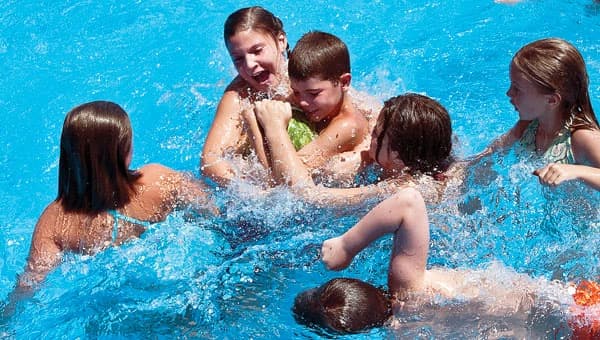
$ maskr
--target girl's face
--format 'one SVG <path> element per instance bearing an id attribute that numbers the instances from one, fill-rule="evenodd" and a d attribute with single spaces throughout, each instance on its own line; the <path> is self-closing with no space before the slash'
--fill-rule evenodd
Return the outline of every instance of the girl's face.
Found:
<path id="1" fill-rule="evenodd" d="M 313 122 L 320 122 L 327 119 L 331 119 L 339 113 L 344 97 L 344 90 L 341 82 L 333 82 L 329 80 L 323 80 L 319 77 L 311 77 L 305 80 L 297 80 L 291 79 L 291 85 L 297 105 L 301 107 L 308 119 Z"/>
<path id="2" fill-rule="evenodd" d="M 393 173 L 398 172 L 404 169 L 405 165 L 399 156 L 397 152 L 390 149 L 389 140 L 387 134 L 382 140 L 382 145 L 380 149 L 379 154 L 377 154 L 378 142 L 378 136 L 383 132 L 383 128 L 378 123 L 372 133 L 370 147 L 368 153 L 370 158 L 380 165 L 386 173 Z"/>
<path id="3" fill-rule="evenodd" d="M 532 120 L 541 117 L 550 110 L 550 103 L 552 95 L 542 93 L 538 87 L 526 78 L 524 74 L 517 69 L 518 68 L 511 63 L 510 70 L 510 76 L 511 84 L 506 94 L 510 99 L 511 104 L 513 105 L 518 112 L 521 120 Z"/>
<path id="4" fill-rule="evenodd" d="M 284 34 L 280 34 L 277 40 L 273 40 L 272 36 L 261 32 L 250 29 L 238 32 L 229 38 L 227 45 L 228 50 L 238 74 L 255 90 L 266 92 L 269 88 L 278 84 L 281 77 L 281 71 L 284 67 L 285 59 L 283 55 L 287 44 L 287 40 Z"/>

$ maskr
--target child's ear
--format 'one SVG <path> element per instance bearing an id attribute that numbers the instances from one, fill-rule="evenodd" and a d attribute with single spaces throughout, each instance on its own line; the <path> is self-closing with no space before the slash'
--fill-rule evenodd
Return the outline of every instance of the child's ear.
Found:
<path id="1" fill-rule="evenodd" d="M 341 85 L 343 90 L 347 90 L 349 87 L 351 82 L 351 78 L 352 78 L 350 73 L 343 73 L 339 78 L 339 82 Z"/>
<path id="2" fill-rule="evenodd" d="M 548 104 L 552 105 L 553 106 L 557 106 L 561 104 L 562 100 L 560 93 L 556 92 L 553 93 L 548 95 L 548 101 L 547 99 Z"/>
<path id="3" fill-rule="evenodd" d="M 286 35 L 284 33 L 280 33 L 277 37 L 277 41 L 276 41 L 280 50 L 284 52 L 287 52 L 288 47 L 288 43 Z"/>

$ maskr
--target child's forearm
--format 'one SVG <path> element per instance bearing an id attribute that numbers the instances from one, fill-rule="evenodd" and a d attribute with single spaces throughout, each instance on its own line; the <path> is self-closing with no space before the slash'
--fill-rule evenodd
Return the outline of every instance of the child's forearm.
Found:
<path id="1" fill-rule="evenodd" d="M 578 177 L 588 185 L 595 189 L 600 191 L 600 169 L 598 168 L 591 167 L 585 166 L 579 166 L 580 168 L 580 172 Z"/>
<path id="2" fill-rule="evenodd" d="M 260 162 L 265 168 L 269 168 L 269 160 L 266 152 L 265 145 L 265 141 L 263 137 L 263 134 L 258 123 L 255 115 L 253 111 L 248 109 L 243 112 L 243 116 L 245 120 L 248 127 L 247 131 L 254 149 L 257 157 Z"/>
<path id="3" fill-rule="evenodd" d="M 280 183 L 286 183 L 290 185 L 294 185 L 300 183 L 313 183 L 308 171 L 297 154 L 295 149 L 290 140 L 285 129 L 266 129 L 265 134 L 270 150 L 272 161 L 272 169 L 276 180 Z"/>
<path id="4" fill-rule="evenodd" d="M 404 211 L 401 206 L 403 198 L 396 195 L 383 201 L 375 207 L 356 224 L 342 236 L 343 241 L 348 252 L 355 255 L 361 251 L 374 241 L 386 234 L 393 233 L 402 226 Z"/>

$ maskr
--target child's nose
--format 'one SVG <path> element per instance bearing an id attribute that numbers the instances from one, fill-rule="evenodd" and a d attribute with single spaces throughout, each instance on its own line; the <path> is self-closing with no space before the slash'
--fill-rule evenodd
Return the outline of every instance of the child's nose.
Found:
<path id="1" fill-rule="evenodd" d="M 512 86 L 510 87 L 509 87 L 506 93 L 506 94 L 508 97 L 512 97 L 513 91 L 511 90 L 513 90 Z"/>
<path id="2" fill-rule="evenodd" d="M 309 106 L 309 102 L 307 101 L 305 97 L 300 97 L 299 100 L 299 105 L 304 108 L 304 107 L 308 107 Z"/>
<path id="3" fill-rule="evenodd" d="M 257 63 L 255 58 L 251 55 L 247 55 L 245 59 L 246 64 L 246 68 L 250 70 L 251 70 L 256 67 Z"/>

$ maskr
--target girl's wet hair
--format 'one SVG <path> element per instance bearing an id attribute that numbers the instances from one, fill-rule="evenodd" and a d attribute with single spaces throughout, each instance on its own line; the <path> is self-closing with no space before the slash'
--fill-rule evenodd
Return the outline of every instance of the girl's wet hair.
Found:
<path id="1" fill-rule="evenodd" d="M 312 327 L 316 327 L 340 333 L 354 333 L 381 326 L 392 316 L 392 311 L 390 299 L 384 291 L 360 280 L 348 278 L 337 278 L 331 280 L 319 287 L 302 292 L 295 299 L 293 309 L 294 316 L 299 323 Z"/>
<path id="2" fill-rule="evenodd" d="M 96 101 L 77 106 L 67 114 L 63 126 L 60 149 L 58 192 L 57 201 L 60 201 L 65 210 L 92 213 L 110 209 L 120 208 L 130 201 L 130 198 L 135 191 L 134 183 L 140 175 L 128 169 L 127 159 L 132 148 L 132 131 L 130 121 L 126 112 L 117 104 L 105 101 Z"/>
<path id="3" fill-rule="evenodd" d="M 571 44 L 563 39 L 555 38 L 548 38 L 535 41 L 522 47 L 515 55 L 512 60 L 512 64 L 544 93 L 550 94 L 555 93 L 560 94 L 564 111 L 563 122 L 570 124 L 571 130 L 584 129 L 598 129 L 598 121 L 592 108 L 588 89 L 589 81 L 584 60 L 579 51 Z"/>
<path id="4" fill-rule="evenodd" d="M 242 8 L 229 15 L 224 24 L 224 40 L 226 44 L 232 36 L 239 32 L 250 30 L 258 31 L 271 36 L 276 42 L 281 34 L 285 35 L 282 21 L 270 12 L 259 6 L 254 6 L 252 7 Z M 289 43 L 286 47 L 286 51 L 289 55 Z"/>
<path id="5" fill-rule="evenodd" d="M 377 144 L 376 157 L 379 156 L 383 143 L 383 139 L 387 136 L 390 151 L 396 151 L 410 173 L 421 173 L 434 176 L 446 171 L 451 161 L 450 156 L 452 145 L 452 132 L 450 116 L 445 108 L 438 102 L 426 96 L 412 93 L 408 93 L 386 100 L 379 116 L 376 128 L 379 132 L 377 136 Z"/>

